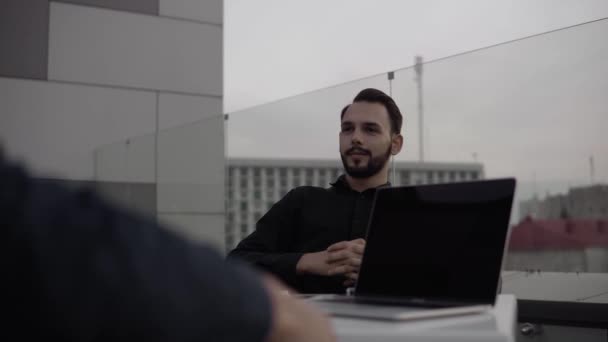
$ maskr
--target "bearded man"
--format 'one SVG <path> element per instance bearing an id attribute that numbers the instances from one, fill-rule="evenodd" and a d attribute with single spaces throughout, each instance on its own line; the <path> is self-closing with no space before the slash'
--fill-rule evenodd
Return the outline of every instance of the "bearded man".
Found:
<path id="1" fill-rule="evenodd" d="M 275 275 L 300 293 L 342 293 L 356 282 L 365 245 L 366 230 L 375 191 L 378 187 L 390 186 L 388 181 L 389 161 L 390 157 L 400 152 L 403 144 L 403 137 L 400 133 L 403 119 L 398 107 L 391 97 L 379 90 L 370 88 L 362 90 L 341 112 L 341 127 L 339 135 L 340 153 L 345 172 L 328 188 L 305 186 L 294 188 L 278 202 L 257 222 L 255 231 L 240 242 L 234 250 L 229 253 L 229 258 L 238 258 Z"/>

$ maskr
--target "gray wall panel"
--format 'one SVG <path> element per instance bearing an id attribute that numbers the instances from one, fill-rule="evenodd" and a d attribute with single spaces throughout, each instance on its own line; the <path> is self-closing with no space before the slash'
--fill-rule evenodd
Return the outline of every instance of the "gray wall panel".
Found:
<path id="1" fill-rule="evenodd" d="M 148 183 L 130 183 L 108 182 L 93 182 L 96 190 L 101 196 L 115 205 L 119 206 L 145 216 L 152 219 L 156 214 L 156 203 L 157 199 L 156 190 L 156 185 Z"/>
<path id="2" fill-rule="evenodd" d="M 99 87 L 86 87 L 70 84 L 0 77 L 0 138 L 7 155 L 24 161 L 39 176 L 58 178 L 87 180 L 94 177 L 94 152 L 99 148 L 130 137 L 140 137 L 155 130 L 156 97 L 155 93 Z M 151 181 L 151 177 L 139 177 L 150 173 L 141 171 L 140 165 L 148 165 L 150 152 L 149 143 L 140 144 L 136 143 L 130 151 L 139 155 L 130 157 L 131 164 L 138 167 L 131 169 L 129 180 L 138 181 Z"/>
<path id="3" fill-rule="evenodd" d="M 159 0 L 53 0 L 59 2 L 69 3 L 90 6 L 98 7 L 117 10 L 133 12 L 152 15 L 158 15 L 159 11 Z"/>
<path id="4" fill-rule="evenodd" d="M 50 9 L 48 80 L 79 82 L 90 84 L 104 85 L 214 96 L 219 97 L 222 93 L 222 29 L 218 27 L 171 19 L 69 4 L 52 2 Z"/>
<path id="5" fill-rule="evenodd" d="M 47 79 L 48 38 L 49 5 L 47 0 L 3 0 L 0 12 L 0 76 L 37 79 Z"/>
<path id="6" fill-rule="evenodd" d="M 223 21 L 223 0 L 160 0 L 159 9 L 159 15 L 177 18 L 181 18 L 216 24 L 221 25 Z"/>
<path id="7" fill-rule="evenodd" d="M 161 130 L 202 120 L 215 116 L 222 116 L 222 98 L 183 95 L 164 93 L 160 93 L 158 106 L 159 116 L 159 129 Z"/>

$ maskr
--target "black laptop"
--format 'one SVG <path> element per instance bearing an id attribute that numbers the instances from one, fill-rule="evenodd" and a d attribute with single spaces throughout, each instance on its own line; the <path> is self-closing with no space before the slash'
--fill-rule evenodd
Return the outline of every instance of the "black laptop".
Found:
<path id="1" fill-rule="evenodd" d="M 480 312 L 492 307 L 496 300 L 509 229 L 509 222 L 515 187 L 515 179 L 509 178 L 442 184 L 380 188 L 376 192 L 367 232 L 366 247 L 362 260 L 358 282 L 352 296 L 322 295 L 311 298 L 315 303 L 333 315 L 357 317 L 400 320 Z"/>

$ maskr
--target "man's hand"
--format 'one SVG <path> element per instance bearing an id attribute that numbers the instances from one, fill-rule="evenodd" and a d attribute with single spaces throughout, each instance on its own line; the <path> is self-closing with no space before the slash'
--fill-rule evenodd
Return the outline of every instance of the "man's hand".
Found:
<path id="1" fill-rule="evenodd" d="M 301 257 L 296 266 L 297 273 L 308 273 L 328 276 L 339 275 L 343 275 L 347 278 L 344 283 L 345 286 L 350 286 L 354 284 L 357 279 L 363 253 L 365 246 L 365 240 L 360 239 L 349 241 L 341 241 L 330 246 L 324 251 L 313 253 L 306 253 Z"/>
<path id="2" fill-rule="evenodd" d="M 314 274 L 328 276 L 330 270 L 332 266 L 328 261 L 329 253 L 326 251 L 322 251 L 320 252 L 303 254 L 296 266 L 296 273 L 301 274 Z"/>
<path id="3" fill-rule="evenodd" d="M 269 276 L 265 276 L 264 282 L 272 301 L 272 322 L 270 331 L 267 338 L 267 342 L 280 342 L 284 341 L 305 342 L 311 341 L 330 342 L 336 341 L 335 337 L 327 317 L 307 303 L 301 300 L 291 297 L 288 293 L 288 289 L 277 280 Z"/>
<path id="4" fill-rule="evenodd" d="M 363 254 L 365 247 L 365 239 L 357 239 L 355 240 L 338 242 L 328 247 L 326 251 L 329 253 L 328 262 L 331 266 L 328 274 L 331 275 L 343 274 L 347 278 L 344 283 L 345 286 L 350 286 L 354 285 L 358 277 L 360 267 Z"/>

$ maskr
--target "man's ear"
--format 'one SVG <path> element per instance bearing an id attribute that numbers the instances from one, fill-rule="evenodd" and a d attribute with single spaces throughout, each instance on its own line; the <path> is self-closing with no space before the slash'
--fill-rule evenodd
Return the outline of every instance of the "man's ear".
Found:
<path id="1" fill-rule="evenodd" d="M 398 154 L 401 150 L 403 146 L 404 137 L 400 134 L 394 134 L 392 138 L 391 145 L 391 154 L 394 155 Z"/>

